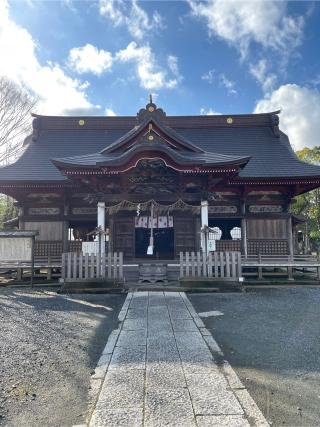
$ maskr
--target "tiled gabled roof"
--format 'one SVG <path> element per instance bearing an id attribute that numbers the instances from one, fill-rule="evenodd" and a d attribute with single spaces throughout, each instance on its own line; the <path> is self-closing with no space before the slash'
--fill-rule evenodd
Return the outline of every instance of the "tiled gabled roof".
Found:
<path id="1" fill-rule="evenodd" d="M 294 153 L 290 145 L 288 138 L 284 133 L 277 131 L 277 121 L 273 112 L 266 114 L 259 114 L 220 116 L 165 116 L 163 120 L 163 126 L 170 128 L 182 138 L 207 153 L 251 158 L 245 167 L 240 171 L 239 176 L 246 179 L 255 178 L 287 178 L 320 177 L 320 167 L 301 162 Z M 109 147 L 126 134 L 137 124 L 137 117 L 86 117 L 84 126 L 79 126 L 79 121 L 83 117 L 57 117 L 35 116 L 36 124 L 34 134 L 26 139 L 25 150 L 21 157 L 12 165 L 0 169 L 0 182 L 62 182 L 67 180 L 53 164 L 52 159 L 57 158 L 71 158 L 79 156 L 93 156 Z M 233 123 L 226 123 L 231 116 Z"/>

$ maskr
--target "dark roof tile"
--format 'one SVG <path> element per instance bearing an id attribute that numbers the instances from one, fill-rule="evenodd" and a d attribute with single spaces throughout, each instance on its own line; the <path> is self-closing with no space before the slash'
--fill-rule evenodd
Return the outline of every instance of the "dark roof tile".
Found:
<path id="1" fill-rule="evenodd" d="M 320 176 L 320 167 L 307 164 L 298 160 L 291 147 L 288 138 L 284 133 L 280 132 L 280 137 L 275 136 L 271 126 L 260 124 L 256 126 L 209 126 L 209 120 L 204 127 L 196 126 L 192 128 L 188 125 L 181 127 L 181 117 L 177 122 L 178 126 L 174 127 L 174 131 L 196 146 L 205 151 L 218 154 L 245 157 L 250 155 L 251 159 L 240 173 L 240 177 L 247 178 L 297 177 Z M 62 181 L 66 180 L 52 162 L 52 158 L 62 158 L 86 155 L 90 155 L 101 151 L 113 143 L 129 131 L 131 127 L 124 127 L 120 129 L 74 129 L 70 130 L 52 129 L 42 129 L 37 139 L 34 143 L 29 136 L 29 143 L 26 147 L 25 151 L 15 164 L 0 169 L 0 182 L 19 181 Z M 126 125 L 130 122 L 121 122 Z"/>

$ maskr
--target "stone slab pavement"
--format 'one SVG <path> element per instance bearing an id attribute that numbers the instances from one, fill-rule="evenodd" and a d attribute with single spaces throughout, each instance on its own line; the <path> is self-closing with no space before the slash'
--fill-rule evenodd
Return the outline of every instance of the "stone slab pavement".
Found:
<path id="1" fill-rule="evenodd" d="M 97 366 L 92 380 L 96 382 L 97 400 L 88 423 L 90 427 L 114 426 L 135 427 L 181 426 L 218 427 L 226 426 L 231 427 L 265 426 L 269 425 L 251 397 L 229 364 L 224 359 L 220 348 L 195 311 L 192 305 L 184 293 L 172 292 L 130 292 L 119 315 L 120 328 L 112 332 Z"/>

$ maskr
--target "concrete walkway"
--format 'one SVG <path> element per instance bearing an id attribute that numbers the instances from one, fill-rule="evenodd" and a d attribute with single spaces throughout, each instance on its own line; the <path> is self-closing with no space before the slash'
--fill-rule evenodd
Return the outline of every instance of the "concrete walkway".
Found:
<path id="1" fill-rule="evenodd" d="M 100 382 L 100 392 L 89 423 L 90 427 L 107 426 L 140 426 L 156 427 L 161 426 L 179 426 L 183 427 L 196 426 L 238 427 L 257 426 L 267 426 L 268 424 L 229 364 L 223 360 L 223 355 L 217 344 L 198 316 L 184 293 L 148 292 L 129 293 L 120 315 L 120 328 L 112 333 L 101 357 L 94 378 Z M 214 360 L 220 360 L 218 365 Z"/>

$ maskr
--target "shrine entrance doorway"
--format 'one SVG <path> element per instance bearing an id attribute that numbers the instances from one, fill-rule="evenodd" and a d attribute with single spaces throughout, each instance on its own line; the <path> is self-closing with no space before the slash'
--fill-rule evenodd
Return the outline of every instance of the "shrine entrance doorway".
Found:
<path id="1" fill-rule="evenodd" d="M 153 255 L 147 255 L 147 251 L 150 241 L 151 229 L 147 228 L 136 228 L 135 233 L 135 254 L 136 258 L 157 259 L 161 259 L 165 260 L 174 258 L 174 228 L 157 228 L 153 229 L 154 242 Z"/>

